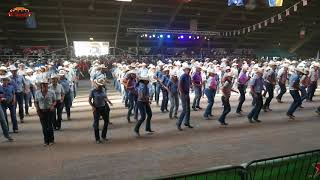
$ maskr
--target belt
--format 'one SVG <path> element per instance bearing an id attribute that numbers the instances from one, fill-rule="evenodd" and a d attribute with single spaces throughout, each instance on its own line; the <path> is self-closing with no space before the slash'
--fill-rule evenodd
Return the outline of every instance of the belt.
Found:
<path id="1" fill-rule="evenodd" d="M 40 112 L 50 112 L 50 109 L 40 109 Z"/>

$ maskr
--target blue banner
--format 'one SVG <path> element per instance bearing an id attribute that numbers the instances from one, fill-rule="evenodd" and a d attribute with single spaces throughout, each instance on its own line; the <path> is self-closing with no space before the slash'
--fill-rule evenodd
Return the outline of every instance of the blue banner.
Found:
<path id="1" fill-rule="evenodd" d="M 272 7 L 281 7 L 283 3 L 283 0 L 269 0 L 269 6 Z"/>

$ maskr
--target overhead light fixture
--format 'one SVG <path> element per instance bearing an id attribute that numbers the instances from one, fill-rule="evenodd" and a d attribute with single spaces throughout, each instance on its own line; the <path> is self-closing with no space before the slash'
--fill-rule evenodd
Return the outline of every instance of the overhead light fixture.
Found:
<path id="1" fill-rule="evenodd" d="M 126 2 L 132 2 L 132 0 L 117 0 L 115 1 Z"/>
<path id="2" fill-rule="evenodd" d="M 90 36 L 89 40 L 92 41 L 95 39 L 91 37 Z"/>

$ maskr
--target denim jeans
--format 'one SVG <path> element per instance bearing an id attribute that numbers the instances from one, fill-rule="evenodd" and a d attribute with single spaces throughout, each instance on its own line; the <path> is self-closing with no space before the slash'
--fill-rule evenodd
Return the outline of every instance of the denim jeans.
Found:
<path id="1" fill-rule="evenodd" d="M 189 94 L 181 94 L 180 97 L 181 102 L 182 106 L 182 111 L 179 118 L 178 117 L 178 121 L 177 121 L 176 125 L 180 127 L 183 121 L 185 125 L 189 125 L 190 123 L 190 98 Z"/>
<path id="2" fill-rule="evenodd" d="M 308 95 L 307 94 L 306 87 L 304 86 L 300 86 L 301 98 L 301 103 L 306 99 Z"/>
<path id="3" fill-rule="evenodd" d="M 53 123 L 53 113 L 55 112 L 48 110 L 40 110 L 39 115 L 38 113 L 42 127 L 43 134 L 44 138 L 44 143 L 48 144 L 54 142 L 54 138 Z"/>
<path id="4" fill-rule="evenodd" d="M 206 88 L 204 91 L 205 95 L 206 95 L 208 100 L 208 104 L 206 108 L 203 116 L 205 117 L 209 117 L 207 116 L 212 115 L 212 108 L 214 103 L 215 93 L 216 95 L 216 90 L 211 90 L 213 89 Z"/>
<path id="5" fill-rule="evenodd" d="M 24 112 L 23 105 L 24 93 L 22 92 L 18 92 L 20 93 L 15 93 L 16 95 L 16 103 L 15 107 L 17 107 L 18 104 L 19 110 L 19 114 L 20 120 L 23 120 L 24 118 Z"/>
<path id="6" fill-rule="evenodd" d="M 64 102 L 64 107 L 67 113 L 67 116 L 69 119 L 70 115 L 71 111 L 70 113 L 71 101 L 71 97 L 70 93 L 66 93 L 64 97 L 64 101 L 63 104 Z"/>
<path id="7" fill-rule="evenodd" d="M 135 117 L 133 118 L 137 119 L 137 114 L 138 116 L 137 109 L 137 97 L 138 99 L 137 95 L 134 94 L 130 92 L 128 94 L 128 104 L 129 106 L 127 116 L 127 120 L 130 121 L 130 117 L 132 113 L 132 110 L 134 110 L 134 115 Z"/>
<path id="8" fill-rule="evenodd" d="M 263 104 L 263 109 L 265 109 L 269 108 L 271 102 L 274 96 L 274 86 L 270 83 L 266 83 L 266 90 L 268 94 L 268 98 L 266 100 L 264 106 Z"/>
<path id="9" fill-rule="evenodd" d="M 178 93 L 174 94 L 170 94 L 170 102 L 171 106 L 170 108 L 169 117 L 172 118 L 173 113 L 175 117 L 176 115 L 177 117 L 177 113 L 179 108 L 179 97 Z"/>
<path id="10" fill-rule="evenodd" d="M 316 90 L 317 86 L 317 82 L 311 82 L 311 84 L 309 86 L 307 90 L 308 96 L 307 95 L 308 99 L 308 100 L 312 101 L 312 100 L 314 96 L 314 94 Z"/>
<path id="11" fill-rule="evenodd" d="M 221 97 L 221 98 L 224 108 L 223 112 L 219 119 L 217 120 L 221 123 L 225 123 L 225 119 L 227 115 L 231 110 L 230 101 L 229 103 L 229 98 L 228 98 L 224 96 Z"/>
<path id="12" fill-rule="evenodd" d="M 157 82 L 156 85 L 155 95 L 155 99 L 157 106 L 159 103 L 160 89 L 161 86 L 160 83 Z"/>
<path id="13" fill-rule="evenodd" d="M 236 112 L 239 113 L 243 110 L 242 109 L 243 104 L 245 101 L 246 86 L 241 84 L 240 85 L 239 83 L 238 88 L 240 94 L 239 101 Z"/>
<path id="14" fill-rule="evenodd" d="M 168 96 L 168 91 L 165 89 L 161 89 L 162 91 L 162 95 L 163 95 L 162 99 L 161 106 L 160 110 L 163 111 L 167 110 L 169 97 Z"/>
<path id="15" fill-rule="evenodd" d="M 102 107 L 97 107 L 95 112 L 93 112 L 94 119 L 93 126 L 95 135 L 95 139 L 96 141 L 100 140 L 99 124 L 100 116 L 102 116 L 104 123 L 101 136 L 102 138 L 106 138 L 107 132 L 109 121 L 109 117 L 110 109 L 108 105 L 106 103 L 106 106 Z"/>
<path id="16" fill-rule="evenodd" d="M 56 129 L 60 129 L 61 127 L 62 116 L 63 104 L 60 100 L 57 100 L 56 103 L 54 115 L 54 128 Z"/>
<path id="17" fill-rule="evenodd" d="M 4 137 L 8 138 L 10 137 L 9 134 L 9 130 L 7 122 L 2 108 L 0 108 L 0 123 L 3 133 Z"/>
<path id="18" fill-rule="evenodd" d="M 256 100 L 256 102 L 253 108 L 249 114 L 248 115 L 248 119 L 251 119 L 258 120 L 261 109 L 263 105 L 263 101 L 262 94 L 260 93 L 256 93 L 255 102 Z"/>
<path id="19" fill-rule="evenodd" d="M 9 126 L 7 114 L 6 110 L 9 109 L 11 118 L 12 126 L 13 126 L 13 130 L 18 130 L 18 124 L 16 116 L 16 109 L 15 105 L 13 105 L 10 103 L 3 103 L 1 104 L 5 118 L 6 119 L 8 128 L 9 128 Z"/>
<path id="20" fill-rule="evenodd" d="M 29 93 L 24 93 L 24 101 L 25 107 L 24 105 L 25 109 L 25 113 L 28 114 L 29 114 L 29 110 L 28 112 L 29 108 L 29 102 L 31 98 L 31 92 L 27 92 Z"/>
<path id="21" fill-rule="evenodd" d="M 279 83 L 280 91 L 280 92 L 276 98 L 277 99 L 281 100 L 283 96 L 286 92 L 287 91 L 286 86 L 285 84 L 281 83 Z"/>
<path id="22" fill-rule="evenodd" d="M 202 87 L 195 86 L 194 88 L 195 96 L 193 102 L 192 108 L 196 108 L 200 106 L 200 102 L 202 94 Z"/>
<path id="23" fill-rule="evenodd" d="M 290 90 L 290 93 L 294 101 L 293 101 L 288 110 L 287 114 L 289 115 L 293 115 L 293 114 L 296 110 L 301 104 L 301 98 L 298 90 Z"/>
<path id="24" fill-rule="evenodd" d="M 135 132 L 139 132 L 140 127 L 145 120 L 147 119 L 146 123 L 146 127 L 145 130 L 147 131 L 151 131 L 151 125 L 152 111 L 150 106 L 151 105 L 146 102 L 137 101 L 137 106 L 140 112 L 140 118 L 136 125 L 134 129 Z"/>

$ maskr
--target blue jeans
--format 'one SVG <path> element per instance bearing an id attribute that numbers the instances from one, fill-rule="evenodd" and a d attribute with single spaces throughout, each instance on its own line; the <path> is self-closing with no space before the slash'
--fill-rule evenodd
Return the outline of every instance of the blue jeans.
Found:
<path id="1" fill-rule="evenodd" d="M 20 93 L 15 93 L 16 95 L 16 103 L 15 107 L 17 107 L 18 104 L 19 110 L 19 114 L 20 120 L 23 120 L 24 118 L 24 112 L 23 105 L 24 93 L 22 92 L 18 92 Z"/>
<path id="2" fill-rule="evenodd" d="M 71 114 L 70 110 L 71 104 L 71 97 L 70 92 L 68 93 L 66 93 L 64 98 L 64 102 L 63 102 L 65 109 L 67 113 L 67 117 L 70 118 L 70 114 Z"/>
<path id="3" fill-rule="evenodd" d="M 146 102 L 137 101 L 137 106 L 140 112 L 140 118 L 136 125 L 134 129 L 135 132 L 139 132 L 140 127 L 145 120 L 147 119 L 146 124 L 146 129 L 144 130 L 149 131 L 151 131 L 151 125 L 152 111 L 150 106 L 151 105 Z"/>
<path id="4" fill-rule="evenodd" d="M 205 95 L 206 95 L 208 100 L 208 104 L 206 108 L 203 116 L 205 117 L 209 117 L 207 116 L 212 115 L 212 108 L 214 103 L 215 93 L 216 95 L 216 90 L 213 90 L 208 88 L 204 90 Z"/>
<path id="5" fill-rule="evenodd" d="M 229 103 L 229 98 L 222 96 L 221 98 L 224 108 L 223 112 L 219 119 L 217 120 L 221 123 L 225 123 L 225 119 L 227 115 L 231 110 L 230 101 Z"/>
<path id="6" fill-rule="evenodd" d="M 155 97 L 156 103 L 158 106 L 159 102 L 160 90 L 160 85 L 161 87 L 160 83 L 157 82 L 156 84 Z"/>
<path id="7" fill-rule="evenodd" d="M 304 86 L 300 86 L 301 98 L 301 103 L 306 99 L 308 95 L 307 94 L 306 87 Z"/>
<path id="8" fill-rule="evenodd" d="M 173 113 L 175 117 L 176 115 L 177 117 L 177 114 L 179 106 L 179 97 L 178 93 L 174 94 L 170 94 L 170 102 L 171 106 L 170 108 L 169 117 L 172 118 Z"/>
<path id="9" fill-rule="evenodd" d="M 53 112 L 49 110 L 40 110 L 39 115 L 38 113 L 42 127 L 43 134 L 44 138 L 44 143 L 48 144 L 54 142 L 54 138 L 53 123 Z"/>
<path id="10" fill-rule="evenodd" d="M 25 111 L 26 114 L 29 114 L 29 110 L 28 112 L 29 108 L 29 101 L 31 101 L 31 92 L 27 93 L 24 93 L 24 97 Z"/>
<path id="11" fill-rule="evenodd" d="M 110 109 L 108 105 L 106 103 L 106 106 L 102 107 L 97 107 L 95 112 L 93 112 L 94 119 L 93 126 L 95 135 L 95 139 L 96 141 L 100 140 L 99 124 L 100 116 L 102 116 L 104 123 L 101 136 L 102 138 L 106 138 L 107 132 L 109 121 L 109 117 Z"/>
<path id="12" fill-rule="evenodd" d="M 264 106 L 263 104 L 263 109 L 265 109 L 269 108 L 271 102 L 274 96 L 274 86 L 270 83 L 266 83 L 265 86 L 266 86 L 266 90 L 268 94 L 268 98 L 266 100 Z"/>
<path id="13" fill-rule="evenodd" d="M 8 128 L 9 128 L 8 118 L 7 115 L 6 110 L 9 109 L 12 123 L 13 129 L 14 130 L 18 130 L 18 124 L 16 116 L 16 109 L 15 105 L 13 105 L 10 103 L 3 103 L 1 104 L 5 118 L 6 119 Z"/>
<path id="14" fill-rule="evenodd" d="M 56 101 L 56 106 L 54 114 L 54 128 L 56 129 L 60 129 L 61 127 L 62 115 L 63 107 L 63 103 L 59 100 Z"/>
<path id="15" fill-rule="evenodd" d="M 243 104 L 245 101 L 246 86 L 241 84 L 238 85 L 239 94 L 240 92 L 239 102 L 236 112 L 239 113 L 243 110 L 242 109 Z"/>
<path id="16" fill-rule="evenodd" d="M 7 122 L 2 108 L 0 108 L 0 123 L 3 133 L 4 137 L 8 138 L 10 137 L 9 134 L 9 130 Z"/>
<path id="17" fill-rule="evenodd" d="M 132 113 L 132 110 L 134 110 L 134 119 L 137 119 L 138 113 L 137 113 L 138 111 L 136 103 L 137 105 L 137 99 L 138 97 L 134 94 L 130 92 L 128 94 L 128 102 L 129 100 L 128 104 L 129 106 L 127 115 L 127 119 L 130 123 L 130 117 Z"/>
<path id="18" fill-rule="evenodd" d="M 248 119 L 251 119 L 258 120 L 259 115 L 262 107 L 263 105 L 263 101 L 262 94 L 260 93 L 256 93 L 255 102 L 255 104 L 253 108 L 249 114 L 248 115 Z"/>
<path id="19" fill-rule="evenodd" d="M 286 92 L 287 91 L 286 86 L 285 84 L 281 83 L 279 83 L 280 91 L 280 92 L 276 98 L 277 99 L 281 100 L 283 96 Z"/>
<path id="20" fill-rule="evenodd" d="M 168 91 L 166 89 L 162 89 L 162 93 L 163 97 L 162 99 L 161 106 L 160 110 L 163 111 L 167 110 L 168 108 L 167 109 L 169 97 L 168 96 Z"/>
<path id="21" fill-rule="evenodd" d="M 195 96 L 193 102 L 192 108 L 195 108 L 200 107 L 200 101 L 202 94 L 202 87 L 195 86 L 194 88 Z"/>
<path id="22" fill-rule="evenodd" d="M 183 121 L 184 121 L 185 126 L 186 125 L 190 125 L 190 98 L 189 94 L 181 94 L 180 97 L 181 102 L 182 106 L 182 111 L 179 118 L 178 119 L 177 123 L 175 124 L 180 127 Z"/>
<path id="23" fill-rule="evenodd" d="M 301 98 L 298 90 L 290 90 L 290 93 L 294 101 L 293 101 L 288 110 L 287 114 L 289 115 L 293 115 L 293 114 L 296 110 L 301 104 Z"/>
<path id="24" fill-rule="evenodd" d="M 312 100 L 314 96 L 314 94 L 316 90 L 317 86 L 317 82 L 311 82 L 311 84 L 309 86 L 307 91 L 308 95 L 308 100 L 312 101 Z"/>

